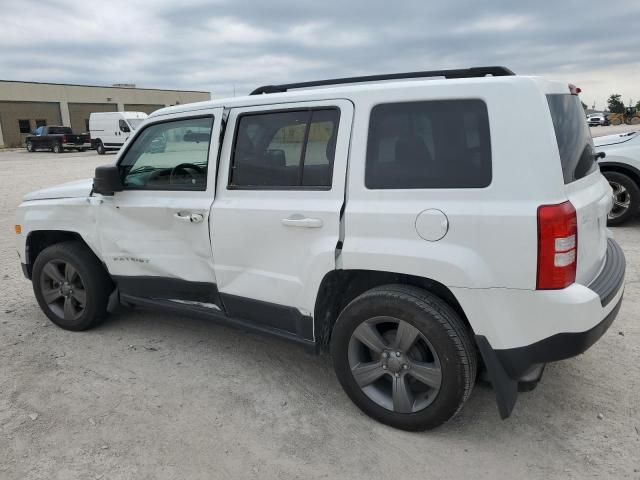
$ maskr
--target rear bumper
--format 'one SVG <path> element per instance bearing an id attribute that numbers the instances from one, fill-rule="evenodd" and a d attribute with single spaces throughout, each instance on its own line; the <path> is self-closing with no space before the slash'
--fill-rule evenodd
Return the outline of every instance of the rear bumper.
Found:
<path id="1" fill-rule="evenodd" d="M 599 297 L 599 321 L 587 330 L 575 332 L 559 332 L 525 346 L 494 349 L 485 335 L 476 335 L 476 340 L 495 391 L 501 417 L 506 418 L 511 414 L 517 398 L 518 384 L 546 363 L 567 359 L 583 353 L 604 335 L 618 314 L 622 301 L 626 263 L 624 255 L 620 247 L 613 239 L 609 239 L 605 264 L 601 272 L 588 288 Z M 576 303 L 576 314 L 580 315 L 581 305 Z M 591 302 L 591 311 L 598 307 Z"/>
<path id="2" fill-rule="evenodd" d="M 88 149 L 92 147 L 90 142 L 86 142 L 86 143 L 79 144 L 73 143 L 66 143 L 62 144 L 63 148 L 74 148 L 72 149 L 80 148 L 84 148 Z"/>

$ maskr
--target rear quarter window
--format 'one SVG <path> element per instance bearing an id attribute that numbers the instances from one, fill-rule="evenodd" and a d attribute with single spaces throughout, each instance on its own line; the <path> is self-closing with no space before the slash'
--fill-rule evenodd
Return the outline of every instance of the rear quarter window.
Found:
<path id="1" fill-rule="evenodd" d="M 584 111 L 578 96 L 567 94 L 548 94 L 547 98 L 555 133 L 565 184 L 571 183 L 588 175 L 597 169 L 594 145 L 588 125 L 584 115 Z"/>
<path id="2" fill-rule="evenodd" d="M 381 104 L 374 107 L 371 113 L 368 138 L 365 177 L 365 186 L 370 189 L 479 188 L 486 187 L 491 183 L 492 167 L 489 123 L 486 104 L 479 99 L 463 99 Z"/>

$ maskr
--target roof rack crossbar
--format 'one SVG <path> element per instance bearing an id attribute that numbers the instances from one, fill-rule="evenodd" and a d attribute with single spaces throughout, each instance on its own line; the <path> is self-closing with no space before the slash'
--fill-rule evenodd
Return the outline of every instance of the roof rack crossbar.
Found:
<path id="1" fill-rule="evenodd" d="M 259 87 L 252 91 L 250 95 L 287 92 L 290 89 L 304 88 L 357 83 L 418 78 L 439 77 L 444 77 L 448 79 L 481 77 L 489 75 L 494 76 L 507 76 L 516 75 L 512 70 L 502 66 L 488 66 L 486 67 L 475 67 L 464 69 L 459 69 L 398 73 L 351 77 L 285 84 L 277 85 L 267 85 Z"/>

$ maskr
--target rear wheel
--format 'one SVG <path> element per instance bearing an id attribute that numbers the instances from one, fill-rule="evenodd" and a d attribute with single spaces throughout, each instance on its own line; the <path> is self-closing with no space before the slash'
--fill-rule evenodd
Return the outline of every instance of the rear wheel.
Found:
<path id="1" fill-rule="evenodd" d="M 35 296 L 42 310 L 53 323 L 65 329 L 76 331 L 85 330 L 91 328 L 107 316 L 108 299 L 113 287 L 108 275 L 90 250 L 82 242 L 73 241 L 52 245 L 41 252 L 34 263 L 32 280 Z"/>
<path id="2" fill-rule="evenodd" d="M 60 143 L 54 143 L 52 149 L 53 152 L 56 153 L 62 153 L 64 149 Z"/>
<path id="3" fill-rule="evenodd" d="M 611 210 L 608 215 L 608 219 L 607 224 L 611 226 L 617 226 L 622 224 L 629 220 L 637 211 L 640 204 L 640 190 L 634 181 L 626 175 L 618 172 L 605 171 L 603 174 L 607 179 L 613 191 L 613 205 Z"/>
<path id="4" fill-rule="evenodd" d="M 405 430 L 423 430 L 437 427 L 455 415 L 469 396 L 475 383 L 477 359 L 475 350 L 468 330 L 454 310 L 440 298 L 419 288 L 403 285 L 388 285 L 370 290 L 352 301 L 341 313 L 332 334 L 331 347 L 334 367 L 339 380 L 351 400 L 366 414 L 388 425 Z"/>
<path id="5" fill-rule="evenodd" d="M 26 144 L 26 148 L 28 152 L 34 152 L 34 146 L 32 142 L 30 141 L 29 140 Z"/>

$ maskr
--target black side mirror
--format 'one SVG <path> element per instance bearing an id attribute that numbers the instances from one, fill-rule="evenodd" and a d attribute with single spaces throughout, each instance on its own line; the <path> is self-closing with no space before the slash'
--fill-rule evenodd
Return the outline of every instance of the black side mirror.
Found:
<path id="1" fill-rule="evenodd" d="M 119 192 L 123 190 L 123 186 L 118 167 L 115 165 L 104 165 L 96 168 L 93 183 L 93 192 L 108 196 L 112 196 L 115 192 Z"/>

